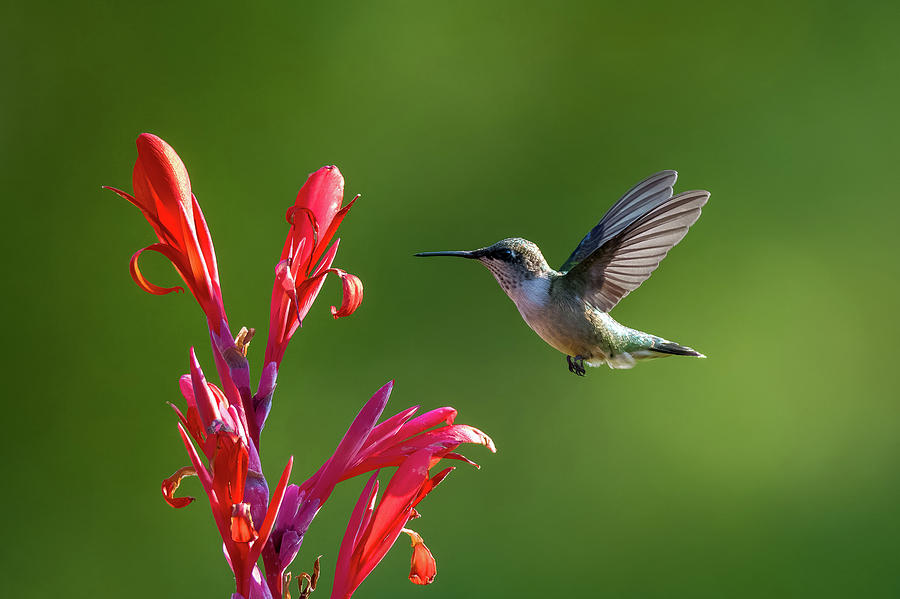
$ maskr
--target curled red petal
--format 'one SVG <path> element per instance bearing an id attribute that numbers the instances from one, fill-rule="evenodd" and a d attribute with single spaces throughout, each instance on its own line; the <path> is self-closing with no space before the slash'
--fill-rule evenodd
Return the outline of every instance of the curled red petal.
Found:
<path id="1" fill-rule="evenodd" d="M 343 286 L 343 294 L 342 303 L 339 309 L 334 306 L 330 307 L 334 319 L 351 315 L 360 306 L 363 296 L 363 286 L 361 280 L 356 276 L 339 269 L 331 269 L 341 278 Z"/>
<path id="2" fill-rule="evenodd" d="M 174 474 L 162 481 L 161 489 L 164 498 L 167 503 L 174 508 L 184 508 L 196 499 L 190 496 L 176 497 L 174 495 L 184 477 L 191 476 L 196 476 L 196 472 L 193 467 L 185 466 L 176 471 Z"/>
<path id="3" fill-rule="evenodd" d="M 136 252 L 132 257 L 130 261 L 130 271 L 133 279 L 139 287 L 148 292 L 155 295 L 162 295 L 174 292 L 183 292 L 184 288 L 180 286 L 168 287 L 162 287 L 149 282 L 142 274 L 138 266 L 138 258 L 143 252 L 148 250 L 157 252 L 167 257 L 181 273 L 178 263 L 182 256 L 172 247 L 162 243 L 157 243 L 146 247 Z"/>
<path id="4" fill-rule="evenodd" d="M 402 532 L 404 532 L 410 536 L 413 550 L 410 569 L 409 580 L 415 584 L 423 585 L 432 584 L 436 575 L 436 562 L 431 552 L 424 543 L 421 535 L 409 529 L 404 528 Z"/>
<path id="5" fill-rule="evenodd" d="M 480 465 L 466 457 L 458 453 L 450 452 L 441 457 L 448 459 L 452 459 L 462 461 L 470 465 L 475 467 L 476 469 L 480 469 Z"/>

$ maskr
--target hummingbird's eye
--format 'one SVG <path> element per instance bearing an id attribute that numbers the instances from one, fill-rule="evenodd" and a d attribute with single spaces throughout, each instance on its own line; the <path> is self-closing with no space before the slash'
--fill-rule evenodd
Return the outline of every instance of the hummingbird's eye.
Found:
<path id="1" fill-rule="evenodd" d="M 495 254 L 498 259 L 505 261 L 513 261 L 516 257 L 516 253 L 512 250 L 508 248 L 500 248 Z"/>

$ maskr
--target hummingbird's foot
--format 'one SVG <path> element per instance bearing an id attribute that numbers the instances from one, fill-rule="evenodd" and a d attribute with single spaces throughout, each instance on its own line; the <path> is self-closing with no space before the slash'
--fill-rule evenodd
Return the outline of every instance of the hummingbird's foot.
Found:
<path id="1" fill-rule="evenodd" d="M 586 370 L 583 363 L 585 359 L 581 356 L 576 356 L 574 357 L 566 355 L 569 371 L 579 376 L 585 376 Z"/>

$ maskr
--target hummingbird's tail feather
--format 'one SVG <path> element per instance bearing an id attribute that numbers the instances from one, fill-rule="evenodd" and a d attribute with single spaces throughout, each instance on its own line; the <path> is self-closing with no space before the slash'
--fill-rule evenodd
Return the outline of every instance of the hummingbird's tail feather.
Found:
<path id="1" fill-rule="evenodd" d="M 702 358 L 706 358 L 705 355 L 689 347 L 672 342 L 661 340 L 659 342 L 655 342 L 651 347 L 652 351 L 664 354 L 687 356 Z"/>
<path id="2" fill-rule="evenodd" d="M 706 358 L 706 356 L 689 347 L 684 346 L 653 336 L 650 342 L 636 348 L 631 348 L 627 351 L 619 351 L 605 358 L 607 365 L 614 369 L 629 369 L 635 366 L 638 362 L 653 359 L 666 357 L 672 355 Z M 595 364 L 590 363 L 593 367 Z"/>

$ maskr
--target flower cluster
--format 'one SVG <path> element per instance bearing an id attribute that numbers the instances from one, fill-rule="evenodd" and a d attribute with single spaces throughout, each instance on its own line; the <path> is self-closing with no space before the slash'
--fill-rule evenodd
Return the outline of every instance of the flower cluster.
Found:
<path id="1" fill-rule="evenodd" d="M 297 555 L 310 525 L 339 482 L 372 472 L 352 513 L 339 553 L 331 598 L 349 599 L 402 533 L 410 535 L 413 549 L 409 579 L 418 584 L 430 584 L 436 575 L 435 560 L 419 534 L 405 527 L 419 515 L 415 507 L 450 473 L 452 466 L 432 475 L 431 470 L 444 458 L 474 463 L 455 451 L 462 443 L 476 443 L 495 451 L 491 438 L 472 426 L 454 424 L 456 410 L 445 406 L 416 416 L 416 406 L 380 421 L 394 382 L 384 385 L 363 406 L 330 458 L 310 477 L 300 484 L 289 484 L 293 459 L 289 460 L 271 494 L 260 459 L 260 435 L 270 412 L 278 373 L 288 343 L 306 317 L 328 274 L 338 275 L 344 292 L 340 306 L 331 308 L 334 318 L 349 316 L 361 305 L 363 290 L 360 278 L 332 265 L 338 249 L 337 229 L 356 199 L 343 206 L 343 177 L 335 166 L 326 166 L 310 175 L 287 214 L 289 230 L 275 273 L 263 369 L 256 391 L 252 393 L 247 352 L 254 330 L 243 328 L 233 337 L 226 315 L 211 236 L 182 161 L 164 140 L 145 132 L 137 138 L 138 157 L 133 172 L 134 195 L 108 187 L 140 209 L 159 241 L 136 252 L 129 263 L 132 277 L 143 290 L 160 295 L 184 289 L 156 285 L 145 278 L 137 264 L 141 253 L 149 249 L 168 258 L 205 313 L 220 386 L 208 382 L 191 348 L 188 373 L 179 381 L 186 408 L 173 407 L 179 419 L 178 428 L 190 462 L 161 483 L 163 498 L 174 508 L 184 508 L 195 500 L 175 493 L 184 477 L 197 475 L 206 494 L 237 586 L 231 599 L 270 599 L 289 595 L 284 583 L 292 579 L 287 569 Z M 320 571 L 317 559 L 314 574 L 297 576 L 301 598 L 313 591 Z M 383 468 L 396 468 L 378 502 L 378 474 Z"/>

